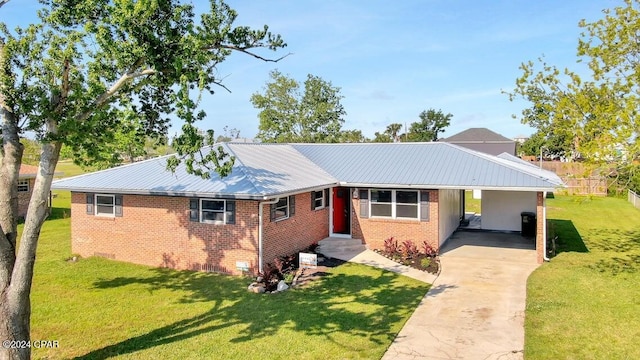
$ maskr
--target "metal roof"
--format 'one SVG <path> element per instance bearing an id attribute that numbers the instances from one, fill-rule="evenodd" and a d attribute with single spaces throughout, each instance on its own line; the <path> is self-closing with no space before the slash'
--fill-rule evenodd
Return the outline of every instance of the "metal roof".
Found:
<path id="1" fill-rule="evenodd" d="M 390 186 L 464 189 L 468 188 L 537 191 L 548 191 L 564 184 L 555 174 L 524 164 L 520 164 L 449 143 L 437 142 L 429 143 L 402 143 L 382 144 L 378 143 L 356 144 L 293 144 L 292 146 L 345 185 L 360 186 Z"/>
<path id="2" fill-rule="evenodd" d="M 235 144 L 231 143 L 224 145 L 225 151 L 237 157 L 231 172 L 226 178 L 220 178 L 217 173 L 211 171 L 209 180 L 187 173 L 184 163 L 180 164 L 174 173 L 166 170 L 167 156 L 161 157 L 100 171 L 54 181 L 52 188 L 57 189 L 84 192 L 104 192 L 188 196 L 213 196 L 233 198 L 259 199 L 271 196 L 292 193 L 335 185 L 338 181 L 324 172 L 294 149 L 287 145 Z"/>
<path id="3" fill-rule="evenodd" d="M 504 136 L 486 128 L 470 128 L 468 129 L 453 135 L 447 138 L 441 139 L 440 141 L 453 143 L 476 142 L 514 142 L 514 140 L 504 137 Z"/>
<path id="4" fill-rule="evenodd" d="M 114 168 L 54 181 L 52 188 L 83 192 L 103 192 L 191 196 L 209 196 L 258 199 L 306 191 L 341 184 L 345 186 L 381 186 L 456 189 L 489 189 L 535 191 L 549 191 L 564 184 L 555 174 L 528 164 L 485 154 L 448 143 L 435 142 L 429 143 L 343 144 L 267 144 L 233 143 L 224 144 L 225 151 L 237 157 L 230 176 L 221 179 L 214 171 L 207 180 L 186 173 L 186 167 L 182 163 L 173 174 L 166 170 L 166 156 Z"/>

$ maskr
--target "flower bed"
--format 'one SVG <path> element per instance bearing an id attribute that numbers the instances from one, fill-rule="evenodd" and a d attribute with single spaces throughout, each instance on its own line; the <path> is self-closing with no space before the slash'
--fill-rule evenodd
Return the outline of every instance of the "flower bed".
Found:
<path id="1" fill-rule="evenodd" d="M 424 240 L 420 245 L 420 249 L 412 240 L 407 240 L 400 243 L 393 237 L 384 240 L 384 249 L 373 250 L 384 256 L 401 264 L 420 270 L 435 274 L 439 273 L 439 263 L 437 250 L 428 242 Z"/>

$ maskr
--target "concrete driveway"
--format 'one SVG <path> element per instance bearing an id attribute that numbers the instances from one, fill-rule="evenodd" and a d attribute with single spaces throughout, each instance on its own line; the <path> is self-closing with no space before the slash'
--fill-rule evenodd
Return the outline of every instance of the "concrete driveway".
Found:
<path id="1" fill-rule="evenodd" d="M 414 313 L 405 325 L 384 356 L 383 360 L 418 359 L 522 359 L 524 340 L 524 314 L 526 294 L 526 281 L 531 272 L 538 267 L 533 241 L 524 239 L 518 234 L 511 234 L 484 232 L 459 231 L 452 236 L 441 252 L 441 273 Z"/>

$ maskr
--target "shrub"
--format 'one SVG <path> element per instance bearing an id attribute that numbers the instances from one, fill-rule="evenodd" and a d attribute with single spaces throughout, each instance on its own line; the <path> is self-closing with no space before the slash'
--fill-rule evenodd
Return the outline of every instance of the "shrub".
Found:
<path id="1" fill-rule="evenodd" d="M 308 248 L 301 252 L 312 253 L 316 253 L 316 251 L 319 246 L 320 245 L 316 242 L 313 242 Z"/>
<path id="2" fill-rule="evenodd" d="M 398 252 L 398 244 L 397 240 L 393 237 L 390 237 L 384 241 L 384 252 L 387 254 L 392 255 Z"/>
<path id="3" fill-rule="evenodd" d="M 293 281 L 295 277 L 295 272 L 291 271 L 293 272 L 286 273 L 284 276 L 284 280 L 287 284 L 291 284 Z"/>
<path id="4" fill-rule="evenodd" d="M 274 291 L 277 287 L 278 282 L 283 278 L 281 273 L 272 264 L 268 263 L 264 266 L 264 271 L 260 275 L 267 291 Z"/>
<path id="5" fill-rule="evenodd" d="M 416 245 L 413 241 L 409 240 L 407 240 L 403 242 L 400 250 L 403 259 L 408 259 L 412 258 L 418 254 L 419 253 Z"/>
<path id="6" fill-rule="evenodd" d="M 287 255 L 285 256 L 281 256 L 274 259 L 274 263 L 276 268 L 280 274 L 284 274 L 293 270 L 296 266 L 297 262 L 296 260 L 297 256 L 295 255 Z"/>
<path id="7" fill-rule="evenodd" d="M 422 258 L 420 262 L 420 266 L 424 269 L 428 269 L 431 264 L 431 260 L 432 261 L 430 257 L 424 257 L 426 258 Z"/>
<path id="8" fill-rule="evenodd" d="M 422 249 L 424 254 L 430 257 L 434 257 L 437 256 L 437 251 L 429 242 L 425 241 L 423 241 L 422 244 Z"/>

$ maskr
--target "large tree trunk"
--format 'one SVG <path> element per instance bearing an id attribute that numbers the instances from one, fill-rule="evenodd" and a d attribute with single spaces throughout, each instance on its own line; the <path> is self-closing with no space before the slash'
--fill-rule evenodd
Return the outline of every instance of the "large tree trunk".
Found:
<path id="1" fill-rule="evenodd" d="M 15 260 L 15 250 L 17 234 L 17 223 L 18 201 L 17 185 L 24 146 L 19 141 L 18 123 L 12 107 L 8 104 L 5 96 L 0 89 L 0 130 L 1 134 L 0 149 L 0 292 L 1 294 L 9 283 Z M 0 65 L 4 65 L 4 45 L 0 40 Z"/>
<path id="2" fill-rule="evenodd" d="M 30 296 L 36 253 L 37 244 L 41 228 L 49 212 L 48 202 L 50 189 L 59 155 L 61 145 L 57 142 L 44 144 L 37 176 L 35 182 L 15 263 L 9 284 L 0 295 L 0 339 L 4 340 L 15 341 L 14 345 L 30 341 L 30 317 L 31 313 Z M 23 347 L 8 349 L 0 346 L 0 359 L 29 359 L 31 354 L 29 347 Z"/>
<path id="3" fill-rule="evenodd" d="M 17 185 L 23 149 L 22 143 L 20 144 L 17 132 L 17 127 L 12 113 L 3 107 L 0 107 L 0 115 L 2 118 L 2 148 L 0 151 L 0 291 L 1 293 L 9 282 L 15 259 L 15 251 L 17 236 L 17 223 L 18 201 Z M 0 94 L 0 103 L 2 100 Z"/>

